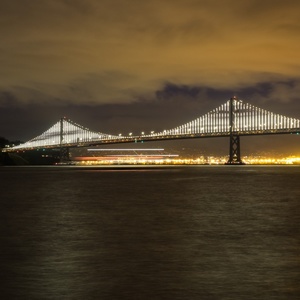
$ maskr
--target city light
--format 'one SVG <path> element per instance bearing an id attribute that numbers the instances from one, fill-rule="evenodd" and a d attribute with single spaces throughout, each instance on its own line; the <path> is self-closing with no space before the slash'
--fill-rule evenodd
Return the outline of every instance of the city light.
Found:
<path id="1" fill-rule="evenodd" d="M 149 155 L 139 155 L 137 154 L 131 155 L 111 155 L 96 157 L 74 157 L 73 160 L 76 164 L 83 165 L 113 165 L 128 164 L 135 165 L 139 164 L 148 165 L 223 165 L 228 161 L 228 156 L 203 156 L 203 155 L 193 158 L 182 158 L 175 154 Z M 300 165 L 300 156 L 292 156 L 277 158 L 273 157 L 255 156 L 247 156 L 242 159 L 246 165 Z"/>

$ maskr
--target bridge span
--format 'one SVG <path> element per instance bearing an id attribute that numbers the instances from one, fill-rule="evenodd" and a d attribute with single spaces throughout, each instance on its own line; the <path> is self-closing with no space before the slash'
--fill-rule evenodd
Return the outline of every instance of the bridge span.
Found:
<path id="1" fill-rule="evenodd" d="M 150 132 L 149 134 L 133 135 L 131 133 L 126 136 L 121 135 L 114 135 L 93 131 L 66 118 L 61 119 L 51 127 L 40 135 L 22 144 L 2 150 L 8 152 L 24 151 L 43 148 L 52 149 L 60 149 L 60 157 L 62 161 L 69 160 L 69 149 L 76 147 L 84 147 L 109 144 L 132 143 L 139 142 L 199 138 L 229 137 L 229 156 L 227 164 L 244 164 L 241 158 L 240 143 L 240 137 L 252 135 L 289 134 L 300 134 L 300 119 L 292 118 L 288 117 L 265 110 L 233 97 L 225 103 L 192 121 L 168 130 L 164 130 L 160 132 Z"/>

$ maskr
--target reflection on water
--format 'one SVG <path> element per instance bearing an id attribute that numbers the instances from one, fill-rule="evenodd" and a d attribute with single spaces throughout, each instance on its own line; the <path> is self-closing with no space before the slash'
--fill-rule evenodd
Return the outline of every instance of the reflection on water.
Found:
<path id="1" fill-rule="evenodd" d="M 64 167 L 40 168 L 0 168 L 1 183 L 1 262 L 2 276 L 0 293 L 2 299 L 276 299 L 299 299 L 299 231 L 300 167 L 266 167 L 232 166 L 221 167 L 201 166 L 203 167 L 141 168 L 119 168 L 113 169 Z"/>

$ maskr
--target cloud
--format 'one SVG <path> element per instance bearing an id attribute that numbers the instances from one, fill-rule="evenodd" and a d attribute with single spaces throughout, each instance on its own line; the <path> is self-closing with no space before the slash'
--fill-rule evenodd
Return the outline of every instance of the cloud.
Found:
<path id="1" fill-rule="evenodd" d="M 0 90 L 8 91 L 22 103 L 43 102 L 103 104 L 108 103 L 129 103 L 150 95 L 164 87 L 165 82 L 188 86 L 206 86 L 207 88 L 237 90 L 263 82 L 281 79 L 285 81 L 291 78 L 299 79 L 300 59 L 300 36 L 299 15 L 300 3 L 296 1 L 267 0 L 262 2 L 254 0 L 239 1 L 233 0 L 216 1 L 174 0 L 161 1 L 87 0 L 83 1 L 75 0 L 32 0 L 26 1 L 2 0 L 0 12 L 0 31 L 2 42 L 0 48 Z M 287 99 L 289 90 L 282 87 L 279 91 L 282 98 Z"/>

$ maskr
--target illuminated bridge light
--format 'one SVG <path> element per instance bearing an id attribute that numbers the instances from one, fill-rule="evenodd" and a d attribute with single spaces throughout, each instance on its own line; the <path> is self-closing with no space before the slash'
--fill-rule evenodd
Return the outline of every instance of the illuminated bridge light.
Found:
<path id="1" fill-rule="evenodd" d="M 125 138 L 122 134 L 114 135 L 92 131 L 87 128 L 76 123 L 67 118 L 62 119 L 40 135 L 25 143 L 17 146 L 11 147 L 12 150 L 17 149 L 36 148 L 42 146 L 53 148 L 57 148 L 72 142 L 72 146 L 87 146 L 90 142 L 95 145 L 104 143 L 141 142 L 141 136 L 144 141 L 153 141 L 163 139 L 187 138 L 217 136 L 229 136 L 231 129 L 240 135 L 259 134 L 282 133 L 299 133 L 300 119 L 291 118 L 259 108 L 233 97 L 232 103 L 230 99 L 220 106 L 193 120 L 170 129 L 165 129 L 156 133 L 152 130 L 148 136 L 143 130 L 140 136 L 133 136 L 131 131 Z M 231 102 L 233 110 L 231 116 L 231 106 Z M 104 149 L 96 151 L 108 151 Z M 233 119 L 231 123 L 230 115 Z M 126 152 L 131 150 L 122 150 Z M 138 151 L 144 151 L 140 149 Z"/>

